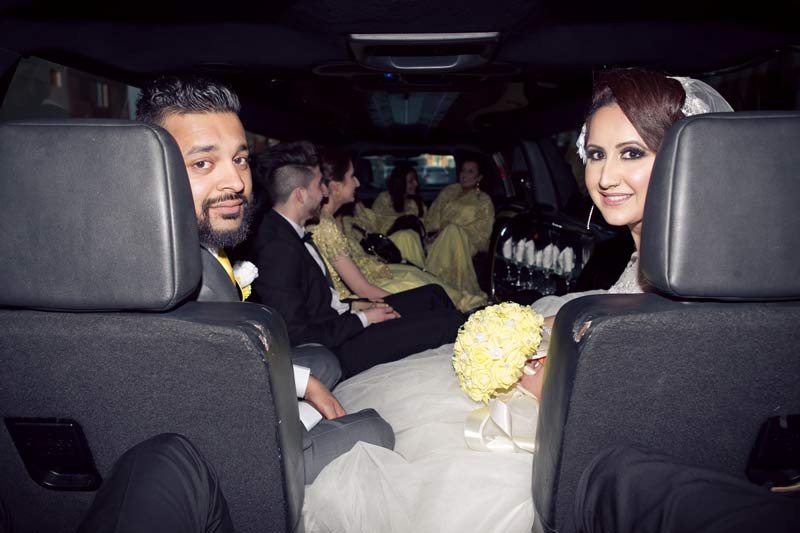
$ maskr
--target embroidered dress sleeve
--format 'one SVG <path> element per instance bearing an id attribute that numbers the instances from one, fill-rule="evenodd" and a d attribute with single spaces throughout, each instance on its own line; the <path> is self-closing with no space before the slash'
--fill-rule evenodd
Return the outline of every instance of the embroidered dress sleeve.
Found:
<path id="1" fill-rule="evenodd" d="M 425 224 L 428 231 L 437 231 L 441 230 L 444 224 L 444 212 L 447 206 L 452 200 L 454 196 L 458 191 L 461 186 L 458 184 L 453 184 L 441 190 L 437 197 L 432 204 L 425 217 Z"/>
<path id="2" fill-rule="evenodd" d="M 379 286 L 384 282 L 392 279 L 393 275 L 388 265 L 375 257 L 365 252 L 358 242 L 354 242 L 352 239 L 348 239 L 348 244 L 349 254 L 351 258 L 365 277 L 371 284 Z"/>
<path id="3" fill-rule="evenodd" d="M 470 242 L 476 251 L 484 251 L 488 250 L 491 233 L 494 221 L 494 208 L 490 198 L 487 194 L 477 190 L 477 196 L 476 205 L 474 211 L 474 217 L 470 215 L 469 220 L 465 220 L 464 224 L 460 224 L 468 234 Z M 466 208 L 464 214 L 469 216 L 467 212 L 473 210 Z"/>
<path id="4" fill-rule="evenodd" d="M 345 236 L 339 229 L 334 221 L 328 217 L 323 217 L 317 226 L 313 236 L 314 242 L 317 246 L 327 262 L 333 262 L 338 258 L 344 255 L 349 255 L 347 240 Z"/>
<path id="5" fill-rule="evenodd" d="M 347 242 L 348 254 L 356 264 L 370 283 L 378 285 L 393 278 L 392 273 L 388 265 L 371 255 L 365 252 L 359 241 L 364 236 L 352 227 L 353 222 L 357 223 L 353 217 L 342 217 L 342 231 Z M 371 213 L 372 211 L 362 205 L 363 209 Z"/>
<path id="6" fill-rule="evenodd" d="M 390 195 L 384 191 L 378 195 L 374 202 L 372 207 L 376 220 L 375 229 L 377 232 L 385 234 L 400 214 L 395 211 L 391 201 Z"/>
<path id="7" fill-rule="evenodd" d="M 348 220 L 344 223 L 345 233 L 349 236 L 354 236 L 360 239 L 363 235 L 352 228 L 353 224 L 357 225 L 368 232 L 374 233 L 379 232 L 379 227 L 378 218 L 374 210 L 369 208 L 359 202 L 354 205 L 354 217 L 344 217 Z"/>
<path id="8" fill-rule="evenodd" d="M 348 256 L 349 252 L 346 238 L 339 230 L 334 221 L 326 217 L 322 217 L 317 225 L 307 227 L 313 234 L 313 239 L 323 259 L 330 274 L 335 288 L 342 300 L 353 296 L 351 292 L 333 265 L 337 259 L 343 256 Z"/>

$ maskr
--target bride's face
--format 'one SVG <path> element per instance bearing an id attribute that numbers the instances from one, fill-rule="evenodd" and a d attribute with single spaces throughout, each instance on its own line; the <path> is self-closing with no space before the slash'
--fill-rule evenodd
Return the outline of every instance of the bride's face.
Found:
<path id="1" fill-rule="evenodd" d="M 609 224 L 620 226 L 625 225 L 630 228 L 638 249 L 639 240 L 647 190 L 656 153 L 650 150 L 617 104 L 613 104 L 598 109 L 590 119 L 586 148 L 587 158 L 585 175 L 586 185 L 593 201 Z"/>

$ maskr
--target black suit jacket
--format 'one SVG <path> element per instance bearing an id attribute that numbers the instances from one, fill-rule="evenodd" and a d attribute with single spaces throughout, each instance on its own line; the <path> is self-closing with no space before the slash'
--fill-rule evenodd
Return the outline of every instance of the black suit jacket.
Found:
<path id="1" fill-rule="evenodd" d="M 332 296 L 327 279 L 292 226 L 277 212 L 270 210 L 264 217 L 252 241 L 250 251 L 251 259 L 258 268 L 260 273 L 252 285 L 261 302 L 276 309 L 283 317 L 286 323 L 291 344 L 319 343 L 331 348 L 337 347 L 364 329 L 358 316 L 348 312 L 340 316 L 331 306 Z"/>

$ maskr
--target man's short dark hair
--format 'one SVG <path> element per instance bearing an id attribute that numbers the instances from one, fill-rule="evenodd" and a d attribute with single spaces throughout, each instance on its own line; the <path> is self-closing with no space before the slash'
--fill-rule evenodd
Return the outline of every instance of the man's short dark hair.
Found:
<path id="1" fill-rule="evenodd" d="M 313 169 L 321 164 L 315 145 L 307 141 L 298 141 L 279 144 L 266 150 L 257 156 L 256 163 L 256 172 L 262 186 L 266 189 L 272 202 L 276 204 L 281 204 L 287 201 L 292 191 L 298 187 L 308 187 L 314 177 Z"/>
<path id="2" fill-rule="evenodd" d="M 166 76 L 157 79 L 147 86 L 143 88 L 137 100 L 136 120 L 153 124 L 162 125 L 167 116 L 175 114 L 225 112 L 240 113 L 240 103 L 237 95 L 228 87 L 220 82 L 200 77 L 188 77 Z"/>

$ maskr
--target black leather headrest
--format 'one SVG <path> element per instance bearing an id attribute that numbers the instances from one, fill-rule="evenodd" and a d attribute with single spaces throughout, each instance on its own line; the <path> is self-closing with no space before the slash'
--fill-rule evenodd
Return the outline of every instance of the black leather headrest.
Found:
<path id="1" fill-rule="evenodd" d="M 749 112 L 699 115 L 678 121 L 668 132 L 655 161 L 647 196 L 641 243 L 641 269 L 648 281 L 659 290 L 676 297 L 742 300 L 800 299 L 800 135 L 800 112 Z"/>
<path id="2" fill-rule="evenodd" d="M 172 137 L 163 129 L 136 121 L 72 120 L 18 122 L 0 124 L 0 228 L 0 305 L 63 310 L 167 310 L 190 295 L 197 287 L 201 278 L 200 248 L 191 192 L 181 153 Z"/>

